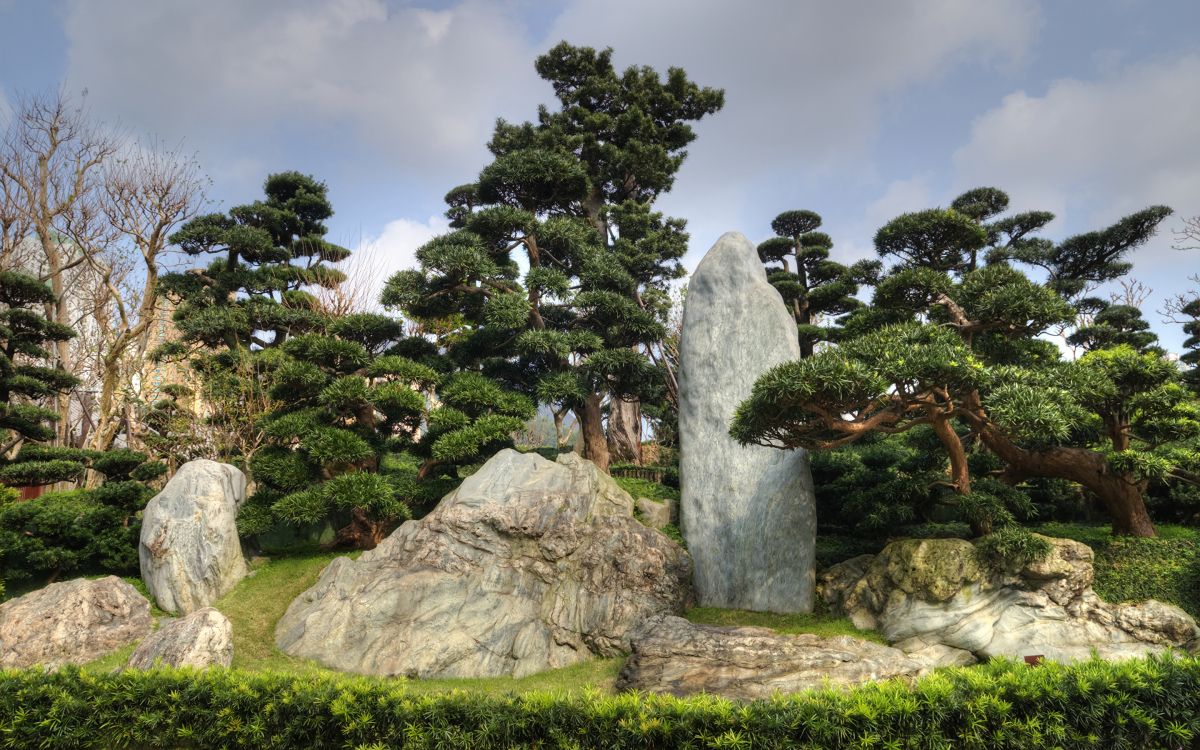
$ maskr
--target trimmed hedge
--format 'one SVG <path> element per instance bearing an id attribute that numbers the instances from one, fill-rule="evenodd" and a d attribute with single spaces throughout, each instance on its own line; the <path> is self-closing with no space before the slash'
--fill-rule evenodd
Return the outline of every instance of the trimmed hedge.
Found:
<path id="1" fill-rule="evenodd" d="M 404 681 L 339 676 L 255 674 L 221 670 L 202 672 L 182 670 L 89 674 L 76 668 L 48 674 L 34 671 L 0 672 L 0 748 L 247 748 L 252 750 L 426 748 L 822 748 L 1020 748 L 1182 749 L 1200 747 L 1200 659 L 1167 656 L 1115 664 L 1093 661 L 1067 667 L 1049 663 L 1035 668 L 1004 661 L 973 668 L 941 671 L 910 686 L 894 681 L 843 691 L 825 690 L 745 704 L 705 696 L 681 699 L 641 694 L 532 694 L 490 697 L 464 692 L 424 695 L 406 688 Z"/>

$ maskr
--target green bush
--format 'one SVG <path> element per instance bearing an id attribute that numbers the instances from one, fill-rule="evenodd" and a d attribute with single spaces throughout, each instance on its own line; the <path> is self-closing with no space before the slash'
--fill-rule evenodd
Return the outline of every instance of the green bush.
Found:
<path id="1" fill-rule="evenodd" d="M 1155 538 L 1118 537 L 1111 535 L 1107 527 L 1047 524 L 1036 530 L 1043 534 L 1074 539 L 1090 546 L 1095 554 L 1095 579 L 1093 587 L 1098 595 L 1110 602 L 1140 601 L 1150 598 L 1178 605 L 1193 616 L 1200 618 L 1200 530 L 1185 527 L 1162 525 L 1158 527 L 1159 536 Z"/>
<path id="2" fill-rule="evenodd" d="M 1034 535 L 1024 528 L 1009 526 L 982 537 L 975 542 L 976 552 L 985 565 L 1001 569 L 1019 569 L 1025 565 L 1046 558 L 1051 553 L 1051 544 L 1045 539 Z"/>
<path id="3" fill-rule="evenodd" d="M 126 524 L 126 514 L 120 509 L 94 501 L 86 491 L 51 493 L 32 501 L 0 505 L 0 576 L 10 581 L 68 576 L 80 572 L 136 573 L 138 569 L 137 541 L 141 525 L 135 521 Z"/>
<path id="4" fill-rule="evenodd" d="M 0 672 L 0 748 L 251 748 L 255 750 L 425 748 L 801 748 L 831 750 L 842 748 L 1078 748 L 1193 749 L 1200 738 L 1200 660 L 1167 656 L 1114 664 L 1094 661 L 1068 666 L 1047 664 L 1034 668 L 1004 660 L 968 669 L 945 670 L 909 685 L 897 680 L 846 690 L 821 690 L 742 705 L 708 695 L 683 699 L 635 693 L 608 697 L 594 692 L 490 696 L 468 693 L 423 694 L 408 689 L 403 681 L 340 676 L 253 674 L 226 670 L 87 673 L 80 670 Z"/>

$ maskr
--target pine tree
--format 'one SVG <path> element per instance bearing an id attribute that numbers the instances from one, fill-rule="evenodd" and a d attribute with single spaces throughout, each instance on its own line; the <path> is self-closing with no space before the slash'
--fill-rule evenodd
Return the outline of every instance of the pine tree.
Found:
<path id="1" fill-rule="evenodd" d="M 536 124 L 498 122 L 489 145 L 494 160 L 482 170 L 476 182 L 453 189 L 446 195 L 453 231 L 426 244 L 418 253 L 421 269 L 397 274 L 389 282 L 384 301 L 419 320 L 457 327 L 447 352 L 460 369 L 476 372 L 536 398 L 539 402 L 572 409 L 580 423 L 586 456 L 606 470 L 610 453 L 603 427 L 603 403 L 658 398 L 662 388 L 661 373 L 647 358 L 645 348 L 661 339 L 669 303 L 668 282 L 683 273 L 679 260 L 688 249 L 684 222 L 651 210 L 656 197 L 669 189 L 695 135 L 689 123 L 721 108 L 723 93 L 692 84 L 681 69 L 671 68 L 665 80 L 649 68 L 630 68 L 619 75 L 611 63 L 611 52 L 560 44 L 536 60 L 538 73 L 553 85 L 560 109 L 540 108 Z"/>
<path id="2" fill-rule="evenodd" d="M 862 283 L 871 283 L 877 276 L 882 265 L 877 261 L 861 261 L 849 267 L 828 259 L 834 243 L 828 234 L 816 231 L 821 225 L 821 216 L 807 209 L 782 212 L 771 223 L 776 236 L 758 245 L 759 257 L 767 264 L 768 280 L 780 293 L 796 320 L 802 357 L 811 357 L 817 342 L 835 340 L 837 335 L 837 320 L 828 325 L 820 325 L 823 321 L 850 313 L 863 304 L 854 297 Z"/>
<path id="3" fill-rule="evenodd" d="M 53 441 L 56 433 L 53 424 L 58 418 L 58 411 L 42 405 L 46 400 L 69 391 L 79 381 L 60 367 L 47 366 L 53 355 L 48 347 L 75 337 L 75 332 L 67 326 L 48 320 L 42 312 L 43 307 L 56 299 L 49 286 L 31 276 L 13 271 L 0 271 L 0 422 L 0 481 L 10 486 L 41 485 L 77 479 L 84 472 L 85 464 L 83 452 L 38 445 L 37 452 L 25 451 L 24 461 L 6 462 L 3 457 L 23 442 L 28 445 Z"/>
<path id="4" fill-rule="evenodd" d="M 1153 348 L 1136 349 L 1126 344 L 1094 350 L 1077 362 L 1063 362 L 1053 343 L 1037 337 L 1052 326 L 1071 323 L 1076 311 L 1069 303 L 1091 284 L 1118 278 L 1130 268 L 1125 255 L 1146 241 L 1170 210 L 1155 206 L 1125 218 L 1105 230 L 1075 236 L 1057 244 L 1033 235 L 1053 217 L 1046 212 L 1031 212 L 986 222 L 1007 209 L 1007 195 L 991 187 L 960 195 L 951 207 L 902 215 L 879 230 L 875 243 L 880 255 L 901 260 L 877 285 L 871 306 L 855 312 L 847 323 L 849 339 L 835 350 L 775 368 L 763 376 L 737 412 L 731 433 L 744 443 L 823 450 L 851 444 L 872 433 L 897 433 L 927 424 L 938 437 L 950 463 L 946 484 L 954 491 L 978 534 L 1008 519 L 1004 489 L 972 480 L 971 445 L 981 445 L 1002 463 L 1001 477 L 1011 483 L 1034 477 L 1067 479 L 1090 489 L 1108 508 L 1116 534 L 1154 535 L 1142 495 L 1150 479 L 1170 474 L 1186 480 L 1196 455 L 1184 446 L 1200 429 L 1200 414 L 1179 384 L 1179 372 Z M 1106 319 L 1112 331 L 1138 334 L 1131 317 L 1119 310 Z M 1038 284 L 1012 265 L 1013 261 L 1035 265 L 1046 273 L 1046 283 Z"/>

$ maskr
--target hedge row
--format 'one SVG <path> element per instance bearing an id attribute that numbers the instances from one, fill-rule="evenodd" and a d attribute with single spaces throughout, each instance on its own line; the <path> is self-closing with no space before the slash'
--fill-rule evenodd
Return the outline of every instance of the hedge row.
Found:
<path id="1" fill-rule="evenodd" d="M 349 677 L 178 670 L 97 674 L 70 669 L 55 673 L 0 671 L 0 748 L 251 748 L 255 750 L 307 748 L 374 750 L 385 748 L 785 748 L 1105 748 L 1200 748 L 1200 659 L 1165 657 L 1114 664 L 1095 661 L 1068 667 L 1048 664 L 1033 668 L 1009 662 L 939 672 L 910 686 L 894 681 L 843 691 L 825 690 L 745 704 L 705 696 L 681 699 L 640 694 L 532 694 L 492 697 L 466 692 L 422 694 L 397 681 Z"/>

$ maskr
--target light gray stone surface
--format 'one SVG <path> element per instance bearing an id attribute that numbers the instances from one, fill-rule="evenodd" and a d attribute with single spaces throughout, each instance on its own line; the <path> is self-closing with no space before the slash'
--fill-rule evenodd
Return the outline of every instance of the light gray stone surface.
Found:
<path id="1" fill-rule="evenodd" d="M 1153 600 L 1134 604 L 1108 604 L 1092 592 L 1093 554 L 1088 546 L 1071 540 L 1046 538 L 1053 550 L 1047 558 L 1014 570 L 996 571 L 981 565 L 970 542 L 956 539 L 901 540 L 888 545 L 879 555 L 857 557 L 822 573 L 821 594 L 832 610 L 849 616 L 857 627 L 879 629 L 888 641 L 913 654 L 953 664 L 958 655 L 947 651 L 936 657 L 939 646 L 969 652 L 978 658 L 1042 656 L 1053 661 L 1071 662 L 1090 658 L 1093 653 L 1104 659 L 1126 659 L 1164 651 L 1170 647 L 1193 651 L 1200 647 L 1200 630 L 1193 619 L 1180 608 Z"/>
<path id="2" fill-rule="evenodd" d="M 207 607 L 180 618 L 164 621 L 159 628 L 141 641 L 129 659 L 126 666 L 133 669 L 148 669 L 158 666 L 203 668 L 215 666 L 230 667 L 233 655 L 232 625 L 226 617 L 214 608 Z"/>
<path id="3" fill-rule="evenodd" d="M 669 503 L 655 500 L 650 498 L 641 497 L 636 500 L 635 507 L 644 524 L 652 528 L 659 529 L 671 523 L 671 507 Z"/>
<path id="4" fill-rule="evenodd" d="M 742 700 L 769 698 L 775 692 L 789 693 L 807 689 L 855 684 L 894 677 L 911 678 L 928 671 L 931 665 L 892 647 L 848 636 L 822 637 L 813 634 L 785 635 L 760 627 L 721 627 L 694 624 L 680 617 L 662 616 L 648 619 L 633 633 L 632 651 L 615 684 L 618 689 L 632 689 L 683 696 L 704 692 Z"/>
<path id="5" fill-rule="evenodd" d="M 232 589 L 248 572 L 236 527 L 237 514 L 246 497 L 246 477 L 237 467 L 199 458 L 184 464 L 145 508 L 139 546 L 139 556 L 142 579 L 160 608 L 166 612 L 186 614 L 207 606 Z"/>
<path id="6" fill-rule="evenodd" d="M 800 358 L 796 325 L 777 291 L 769 284 L 755 248 L 741 233 L 727 233 L 708 251 L 689 281 L 682 327 L 680 387 L 681 488 L 680 524 L 696 566 L 695 587 L 701 605 L 781 612 L 811 612 L 814 591 L 815 515 L 813 489 L 806 452 L 738 445 L 727 433 L 735 409 L 750 393 L 755 380 L 770 367 Z"/>
<path id="7" fill-rule="evenodd" d="M 23 668 L 41 665 L 49 669 L 56 669 L 66 664 L 85 664 L 137 641 L 151 631 L 150 603 L 132 585 L 113 575 L 95 580 L 77 579 L 53 584 L 0 604 L 0 668 Z"/>
<path id="8" fill-rule="evenodd" d="M 317 584 L 294 600 L 276 628 L 276 644 L 288 654 L 315 660 L 334 669 L 368 674 L 425 677 L 519 676 L 629 650 L 628 631 L 648 615 L 681 610 L 690 600 L 691 561 L 686 552 L 662 533 L 634 520 L 632 498 L 589 462 L 572 453 L 550 462 L 537 454 L 501 450 L 422 520 L 407 522 L 375 548 L 355 560 L 337 558 L 323 572 Z"/>

